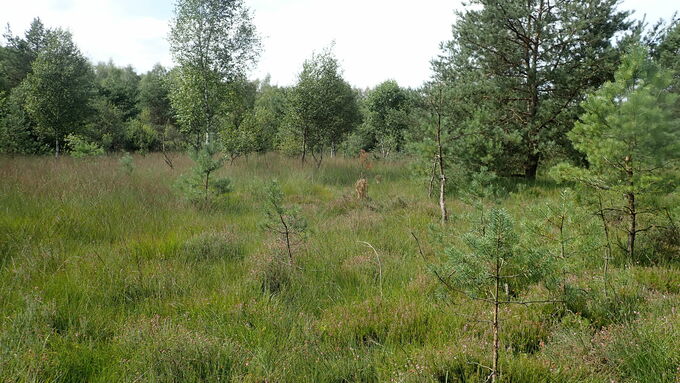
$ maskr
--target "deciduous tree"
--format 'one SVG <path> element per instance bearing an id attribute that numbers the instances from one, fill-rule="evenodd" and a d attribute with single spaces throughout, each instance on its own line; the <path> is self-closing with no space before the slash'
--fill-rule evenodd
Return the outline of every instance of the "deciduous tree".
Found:
<path id="1" fill-rule="evenodd" d="M 342 77 L 338 63 L 331 50 L 328 49 L 306 61 L 298 78 L 298 82 L 292 91 L 290 97 L 290 105 L 286 120 L 286 130 L 283 134 L 289 147 L 298 147 L 301 154 L 301 160 L 304 164 L 308 152 L 314 157 L 319 167 L 323 158 L 323 151 L 329 148 L 333 151 L 340 143 L 345 135 L 357 126 L 361 118 L 358 107 L 355 93 L 350 86 Z"/>
<path id="2" fill-rule="evenodd" d="M 50 33 L 45 48 L 41 50 L 32 66 L 32 71 L 26 79 L 26 108 L 30 116 L 36 123 L 39 131 L 42 136 L 50 139 L 54 143 L 55 155 L 59 155 L 61 145 L 66 135 L 79 132 L 82 128 L 89 114 L 88 104 L 92 94 L 93 75 L 91 66 L 74 43 L 69 32 L 57 29 Z"/>
<path id="3" fill-rule="evenodd" d="M 227 93 L 225 85 L 241 77 L 258 56 L 260 44 L 250 13 L 241 0 L 177 0 L 169 40 L 173 57 L 180 66 L 177 75 L 178 79 L 172 92 L 171 100 L 176 113 L 178 122 L 185 133 L 191 136 L 194 147 L 199 147 L 203 139 L 207 142 L 218 129 L 218 119 Z"/>

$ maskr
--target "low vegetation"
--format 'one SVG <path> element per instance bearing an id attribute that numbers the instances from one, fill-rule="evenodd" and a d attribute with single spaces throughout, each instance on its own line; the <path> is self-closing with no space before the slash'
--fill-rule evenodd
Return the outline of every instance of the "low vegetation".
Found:
<path id="1" fill-rule="evenodd" d="M 247 78 L 263 47 L 245 1 L 177 0 L 168 38 L 175 68 L 157 67 L 143 75 L 111 63 L 90 64 L 66 29 L 46 27 L 36 18 L 22 37 L 5 32 L 0 58 L 0 382 L 662 382 L 680 382 L 680 20 L 674 17 L 651 27 L 631 19 L 615 0 L 531 1 L 474 0 L 459 9 L 451 32 L 432 63 L 432 76 L 416 89 L 404 88 L 391 79 L 363 91 L 347 83 L 332 44 L 304 61 L 295 83 L 284 86 Z"/>
<path id="2" fill-rule="evenodd" d="M 657 241 L 652 233 L 641 233 L 639 254 L 633 262 L 626 256 L 625 231 L 612 227 L 613 255 L 604 278 L 604 234 L 596 214 L 578 212 L 573 196 L 551 181 L 495 180 L 488 186 L 500 190 L 495 198 L 480 198 L 478 203 L 464 203 L 456 192 L 449 195 L 450 222 L 442 227 L 437 197 L 428 198 L 426 185 L 413 181 L 404 160 L 374 161 L 368 170 L 356 159 L 329 158 L 320 168 L 302 167 L 298 159 L 272 154 L 239 160 L 215 173 L 233 180 L 233 191 L 208 206 L 185 199 L 173 183 L 194 165 L 187 156 L 177 156 L 174 170 L 165 165 L 162 153 L 134 157 L 134 172 L 121 171 L 120 155 L 87 159 L 3 158 L 0 162 L 0 279 L 0 380 L 10 382 L 133 382 L 266 381 L 309 382 L 333 381 L 482 382 L 489 377 L 494 345 L 493 297 L 517 303 L 551 299 L 541 304 L 501 304 L 498 308 L 498 365 L 502 382 L 676 382 L 680 377 L 680 304 L 678 248 Z M 278 212 L 262 210 L 268 199 L 295 209 L 295 216 L 306 221 L 305 240 L 295 242 L 292 262 L 280 239 L 281 229 L 261 230 Z M 491 236 L 509 230 L 514 232 L 502 246 L 517 257 L 502 266 L 500 284 L 476 283 L 487 271 L 483 262 L 495 263 Z M 462 290 L 448 289 L 431 270 L 451 270 L 464 272 L 450 276 Z M 358 199 L 353 186 L 361 177 L 370 184 L 370 198 Z M 551 265 L 527 273 L 527 258 Z M 464 252 L 466 237 L 473 251 L 485 255 L 478 259 Z M 553 222 L 566 214 L 563 228 L 539 222 Z M 491 302 L 470 300 L 468 294 Z"/>

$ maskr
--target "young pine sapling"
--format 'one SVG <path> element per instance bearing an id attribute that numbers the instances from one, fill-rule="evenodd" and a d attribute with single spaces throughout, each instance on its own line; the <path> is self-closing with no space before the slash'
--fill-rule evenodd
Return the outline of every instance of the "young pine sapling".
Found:
<path id="1" fill-rule="evenodd" d="M 501 305 L 524 305 L 542 303 L 554 303 L 559 301 L 551 299 L 539 300 L 523 300 L 518 296 L 521 290 L 533 284 L 544 282 L 547 287 L 553 287 L 555 275 L 553 260 L 547 253 L 521 247 L 519 238 L 513 228 L 513 222 L 509 214 L 503 209 L 493 208 L 488 214 L 484 229 L 464 236 L 470 252 L 463 252 L 456 248 L 447 248 L 448 262 L 445 266 L 446 270 L 433 270 L 437 278 L 449 291 L 462 294 L 468 299 L 491 306 L 491 324 L 493 335 L 492 363 L 489 377 L 492 383 L 499 382 L 499 365 L 501 322 Z M 419 244 L 420 254 L 424 256 Z"/>
<path id="2" fill-rule="evenodd" d="M 228 178 L 215 178 L 213 174 L 224 165 L 225 160 L 224 156 L 220 154 L 218 146 L 214 143 L 206 143 L 199 150 L 194 149 L 190 150 L 189 155 L 195 164 L 191 169 L 191 173 L 181 178 L 179 184 L 189 199 L 195 202 L 203 201 L 206 205 L 209 203 L 211 195 L 219 196 L 227 194 L 231 191 L 231 184 Z"/>
<path id="3" fill-rule="evenodd" d="M 264 229 L 276 235 L 279 243 L 285 250 L 291 263 L 293 262 L 293 254 L 294 250 L 304 238 L 307 231 L 307 222 L 300 214 L 300 210 L 297 206 L 291 207 L 285 206 L 283 202 L 284 195 L 277 181 L 273 180 L 266 188 L 266 195 L 267 203 L 265 211 L 266 218 L 262 225 Z"/>

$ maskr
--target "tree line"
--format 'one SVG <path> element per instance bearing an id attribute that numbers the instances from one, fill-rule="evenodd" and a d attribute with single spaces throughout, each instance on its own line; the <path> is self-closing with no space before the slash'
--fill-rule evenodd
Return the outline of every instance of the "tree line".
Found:
<path id="1" fill-rule="evenodd" d="M 306 60 L 294 86 L 273 86 L 269 78 L 251 81 L 246 76 L 262 49 L 250 12 L 243 1 L 178 0 L 169 37 L 175 68 L 156 67 L 140 75 L 131 66 L 119 67 L 112 62 L 91 64 L 77 47 L 70 33 L 60 28 L 47 28 L 36 18 L 23 36 L 14 36 L 8 28 L 0 54 L 0 152 L 12 154 L 56 154 L 75 150 L 167 152 L 195 149 L 210 144 L 231 161 L 250 153 L 277 150 L 320 164 L 325 155 L 345 154 L 355 157 L 362 149 L 384 159 L 405 152 L 420 160 L 417 170 L 423 178 L 439 179 L 442 191 L 455 186 L 445 184 L 450 169 L 489 170 L 501 175 L 535 178 L 538 172 L 564 160 L 575 165 L 589 165 L 588 157 L 567 135 L 586 112 L 582 102 L 607 82 L 613 81 L 626 53 L 634 49 L 671 75 L 667 91 L 674 94 L 678 92 L 678 47 L 680 28 L 676 19 L 648 28 L 643 22 L 631 22 L 629 13 L 618 10 L 616 0 L 503 2 L 478 0 L 458 12 L 451 40 L 442 43 L 439 55 L 432 60 L 433 77 L 417 89 L 406 89 L 390 79 L 371 89 L 354 89 L 345 79 L 331 45 Z"/>

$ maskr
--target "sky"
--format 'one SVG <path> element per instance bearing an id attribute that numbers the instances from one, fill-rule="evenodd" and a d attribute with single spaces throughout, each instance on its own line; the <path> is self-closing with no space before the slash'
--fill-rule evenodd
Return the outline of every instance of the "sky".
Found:
<path id="1" fill-rule="evenodd" d="M 305 59 L 334 42 L 336 54 L 344 71 L 344 77 L 352 85 L 361 88 L 372 87 L 387 79 L 394 79 L 402 86 L 417 87 L 430 77 L 430 60 L 437 55 L 440 42 L 450 39 L 455 10 L 462 8 L 460 0 L 420 0 L 416 2 L 399 0 L 244 0 L 254 15 L 254 22 L 263 41 L 263 52 L 257 65 L 250 73 L 250 78 L 262 78 L 269 73 L 272 83 L 280 85 L 293 85 Z M 34 17 L 40 17 L 48 27 L 62 27 L 70 30 L 83 53 L 94 62 L 113 60 L 118 65 L 132 65 L 139 73 L 147 71 L 156 63 L 172 66 L 167 39 L 174 0 L 0 0 L 0 25 L 10 25 L 13 33 L 22 35 Z M 680 11 L 680 3 L 676 0 L 623 0 L 621 8 L 634 11 L 634 17 L 653 21 L 669 17 L 676 11 Z"/>

